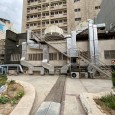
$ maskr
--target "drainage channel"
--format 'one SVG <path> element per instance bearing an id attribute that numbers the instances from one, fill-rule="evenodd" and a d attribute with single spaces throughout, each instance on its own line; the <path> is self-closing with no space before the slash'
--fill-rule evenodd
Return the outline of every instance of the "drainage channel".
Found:
<path id="1" fill-rule="evenodd" d="M 65 87 L 66 76 L 62 75 L 64 76 L 61 75 L 58 79 L 49 93 L 46 97 L 44 101 L 38 109 L 38 110 L 35 115 L 60 115 L 61 109 L 61 105 L 63 102 L 64 87 Z"/>

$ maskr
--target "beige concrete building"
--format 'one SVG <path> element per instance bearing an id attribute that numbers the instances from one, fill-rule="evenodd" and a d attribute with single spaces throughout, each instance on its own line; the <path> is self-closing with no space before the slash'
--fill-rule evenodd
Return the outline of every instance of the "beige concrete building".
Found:
<path id="1" fill-rule="evenodd" d="M 5 42 L 6 34 L 6 30 L 11 30 L 15 32 L 16 32 L 13 27 L 13 25 L 10 21 L 6 19 L 0 18 L 0 64 L 3 64 L 4 62 L 4 57 L 5 51 L 4 53 L 5 47 Z"/>
<path id="2" fill-rule="evenodd" d="M 101 0 L 65 0 L 23 0 L 23 10 L 22 27 L 22 32 L 26 32 L 27 29 L 31 29 L 35 32 L 40 34 L 40 33 L 44 34 L 44 30 L 49 26 L 52 25 L 56 25 L 64 30 L 64 32 L 66 32 L 70 33 L 70 31 L 75 30 L 78 25 L 83 22 L 90 18 L 91 19 L 93 19 L 98 13 L 100 9 L 100 6 Z"/>

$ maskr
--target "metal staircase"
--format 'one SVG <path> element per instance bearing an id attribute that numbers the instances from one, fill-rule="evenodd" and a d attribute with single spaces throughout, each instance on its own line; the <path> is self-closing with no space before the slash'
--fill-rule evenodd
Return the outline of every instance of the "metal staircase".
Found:
<path id="1" fill-rule="evenodd" d="M 54 42 L 49 41 L 51 42 L 45 41 L 48 45 L 52 47 L 66 56 L 67 56 L 67 50 L 66 41 L 52 41 Z"/>
<path id="2" fill-rule="evenodd" d="M 81 52 L 86 52 L 80 48 L 78 48 L 79 50 L 78 49 L 79 54 L 78 52 L 80 58 L 85 62 L 88 64 L 89 64 L 90 67 L 92 67 L 92 71 L 94 69 L 99 72 L 110 78 L 111 78 L 111 71 L 112 73 L 110 66 L 107 65 L 98 59 L 95 60 L 98 62 L 98 65 L 95 64 L 90 62 L 91 59 L 89 58 L 88 54 L 86 55 Z"/>

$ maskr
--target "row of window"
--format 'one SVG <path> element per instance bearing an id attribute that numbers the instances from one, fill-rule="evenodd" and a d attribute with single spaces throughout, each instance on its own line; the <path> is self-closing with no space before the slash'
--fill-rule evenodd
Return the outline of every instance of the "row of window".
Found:
<path id="1" fill-rule="evenodd" d="M 76 12 L 80 12 L 82 10 L 79 8 L 73 10 Z M 100 9 L 100 6 L 95 6 L 96 11 L 97 10 Z"/>
<path id="2" fill-rule="evenodd" d="M 39 27 L 47 25 L 51 23 L 51 24 L 67 24 L 67 19 L 61 19 L 59 20 L 51 20 L 51 22 L 49 20 L 45 21 L 42 21 L 42 23 L 40 22 L 38 22 L 27 24 L 27 28 L 28 27 L 36 26 Z"/>
<path id="3" fill-rule="evenodd" d="M 12 54 L 10 60 L 13 61 L 20 61 L 21 59 L 21 54 Z"/>
<path id="4" fill-rule="evenodd" d="M 39 10 L 37 11 L 42 10 L 46 10 L 47 9 L 48 10 L 49 9 L 49 5 L 45 5 L 44 7 L 44 4 L 41 8 L 41 6 L 36 6 L 29 8 L 27 8 L 27 11 L 30 12 L 32 10 Z M 55 8 L 60 9 L 61 9 L 65 6 L 67 5 L 64 4 L 60 4 L 62 5 L 58 5 L 54 6 L 56 5 L 51 5 L 50 8 L 51 9 L 55 7 Z"/>
<path id="5" fill-rule="evenodd" d="M 67 11 L 65 10 L 62 11 L 55 11 L 50 13 L 48 12 L 40 14 L 36 14 L 30 15 L 27 16 L 27 19 L 32 18 L 41 18 L 42 17 L 43 18 L 45 16 L 52 16 L 50 17 L 54 16 L 58 16 L 56 15 L 60 16 L 61 13 L 61 17 L 63 15 L 67 15 Z"/>
<path id="6" fill-rule="evenodd" d="M 66 4 L 66 1 L 59 1 L 54 3 L 53 0 L 50 5 L 55 7 L 56 6 L 64 4 Z M 28 0 L 28 4 L 35 2 L 38 2 L 36 1 L 40 2 L 43 1 L 41 2 L 45 2 L 45 0 L 40 0 L 42 1 L 38 0 Z M 49 3 L 46 3 L 42 6 L 44 7 L 48 7 L 49 5 Z"/>
<path id="7" fill-rule="evenodd" d="M 66 56 L 61 53 L 49 53 L 49 60 L 66 60 L 68 58 Z M 39 53 L 35 54 L 28 54 L 28 60 L 31 61 L 39 61 L 43 60 L 43 54 L 42 53 Z"/>
<path id="8" fill-rule="evenodd" d="M 49 53 L 49 60 L 65 60 L 68 58 L 66 56 L 61 53 Z M 28 57 L 29 61 L 39 61 L 43 60 L 43 54 L 41 53 L 38 53 L 34 54 L 28 54 Z M 105 59 L 115 59 L 115 50 L 105 50 L 104 53 Z M 20 61 L 21 57 L 21 54 L 12 54 L 11 57 L 11 61 Z M 88 55 L 88 52 L 82 52 L 81 56 L 82 55 Z"/>

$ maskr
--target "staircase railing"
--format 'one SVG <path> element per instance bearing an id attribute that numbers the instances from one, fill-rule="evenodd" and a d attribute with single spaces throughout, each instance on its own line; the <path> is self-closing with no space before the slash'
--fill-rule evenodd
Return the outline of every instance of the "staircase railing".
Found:
<path id="1" fill-rule="evenodd" d="M 95 59 L 99 65 L 97 66 L 102 70 L 109 70 L 107 71 L 111 73 L 112 72 L 110 68 L 111 67 L 107 65 L 103 62 L 96 58 Z M 83 52 L 87 52 L 83 50 L 84 49 L 78 48 L 78 49 L 79 54 L 78 52 L 79 56 L 81 56 L 86 59 L 90 62 L 91 60 L 91 58 L 89 58 L 88 52 L 87 55 L 82 53 Z"/>

